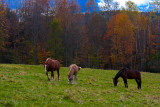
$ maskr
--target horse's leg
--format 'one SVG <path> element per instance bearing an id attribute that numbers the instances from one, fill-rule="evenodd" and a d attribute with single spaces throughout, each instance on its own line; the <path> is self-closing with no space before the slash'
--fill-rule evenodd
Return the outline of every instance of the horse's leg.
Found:
<path id="1" fill-rule="evenodd" d="M 76 85 L 77 83 L 77 75 L 75 73 L 75 79 L 74 77 L 75 83 Z"/>
<path id="2" fill-rule="evenodd" d="M 72 84 L 75 84 L 75 76 L 73 74 L 72 78 L 73 80 Z"/>
<path id="3" fill-rule="evenodd" d="M 141 78 L 139 78 L 139 89 L 141 89 Z"/>
<path id="4" fill-rule="evenodd" d="M 135 79 L 138 86 L 138 90 L 139 88 L 139 84 L 138 79 Z"/>
<path id="5" fill-rule="evenodd" d="M 128 88 L 127 78 L 126 81 L 126 87 Z"/>
<path id="6" fill-rule="evenodd" d="M 51 78 L 54 82 L 54 71 L 51 71 Z"/>
<path id="7" fill-rule="evenodd" d="M 60 81 L 59 74 L 59 69 L 57 69 L 58 79 L 58 81 Z"/>
<path id="8" fill-rule="evenodd" d="M 48 75 L 48 70 L 46 73 L 48 80 L 50 80 L 49 76 Z"/>
<path id="9" fill-rule="evenodd" d="M 125 84 L 125 88 L 128 88 L 127 81 L 127 79 L 123 78 L 124 84 Z"/>

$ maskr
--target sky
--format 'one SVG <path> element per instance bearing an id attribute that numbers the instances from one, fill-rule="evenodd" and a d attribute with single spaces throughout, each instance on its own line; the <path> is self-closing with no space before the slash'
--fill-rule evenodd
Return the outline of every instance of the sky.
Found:
<path id="1" fill-rule="evenodd" d="M 151 9 L 151 4 L 150 4 L 152 0 L 131 0 L 129 1 L 133 1 L 136 5 L 137 4 L 138 9 L 141 11 L 150 11 Z M 89 1 L 87 0 L 78 0 L 78 3 L 81 5 L 82 11 L 85 11 L 85 5 L 86 1 Z M 10 8 L 15 8 L 14 1 L 22 1 L 20 0 L 8 0 L 9 2 Z M 119 2 L 121 8 L 122 6 L 125 7 L 125 2 L 129 0 L 115 0 L 113 0 Z M 95 0 L 97 4 L 99 7 L 104 5 L 104 4 L 103 0 Z"/>
<path id="2" fill-rule="evenodd" d="M 143 4 L 147 4 L 153 0 L 130 0 L 131 1 L 138 5 L 138 6 Z M 121 8 L 121 6 L 125 7 L 125 4 L 128 0 L 113 0 L 119 2 L 120 6 Z M 98 4 L 100 6 L 104 5 L 103 4 L 103 0 L 100 0 Z"/>
<path id="3" fill-rule="evenodd" d="M 151 9 L 151 4 L 152 0 L 130 0 L 131 1 L 135 3 L 140 11 L 150 11 Z M 125 3 L 129 0 L 113 0 L 116 1 L 119 3 L 120 7 L 123 7 L 121 6 L 125 7 Z M 101 0 L 98 2 L 98 6 L 103 6 L 104 5 L 104 1 L 102 0 Z"/>

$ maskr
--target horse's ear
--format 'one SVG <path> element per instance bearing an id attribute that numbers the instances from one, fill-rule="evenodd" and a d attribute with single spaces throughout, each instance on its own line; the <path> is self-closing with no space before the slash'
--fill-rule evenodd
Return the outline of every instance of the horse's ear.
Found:
<path id="1" fill-rule="evenodd" d="M 126 66 L 124 69 L 125 71 L 129 70 Z"/>

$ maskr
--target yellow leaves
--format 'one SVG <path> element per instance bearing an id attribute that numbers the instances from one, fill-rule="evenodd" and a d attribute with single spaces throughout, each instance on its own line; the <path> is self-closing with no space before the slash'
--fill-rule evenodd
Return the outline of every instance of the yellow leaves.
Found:
<path id="1" fill-rule="evenodd" d="M 119 14 L 113 17 L 113 21 L 112 19 L 108 24 L 109 31 L 108 29 L 107 32 L 107 36 L 112 36 L 112 40 L 115 42 L 125 42 L 127 40 L 127 42 L 131 42 L 133 39 L 133 30 L 131 25 L 131 21 L 130 21 L 128 16 L 124 13 L 120 13 L 122 14 Z M 128 41 L 129 38 L 130 41 Z"/>
<path id="2" fill-rule="evenodd" d="M 110 21 L 108 24 L 107 35 L 106 34 L 105 38 L 111 37 L 110 38 L 112 42 L 112 47 L 114 48 L 111 48 L 112 56 L 113 63 L 115 63 L 115 61 L 119 62 L 120 63 L 126 63 L 126 60 L 131 60 L 127 57 L 130 56 L 131 56 L 132 51 L 134 51 L 134 47 L 133 46 L 135 42 L 135 39 L 133 35 L 134 33 L 132 28 L 132 24 L 130 20 L 128 15 L 124 13 L 120 13 L 120 14 L 115 15 Z"/>
<path id="3" fill-rule="evenodd" d="M 7 30 L 7 24 L 6 26 L 7 21 L 6 14 L 6 10 L 4 6 L 4 4 L 3 6 L 0 2 L 0 50 L 3 51 L 5 50 L 4 45 L 5 47 L 6 42 L 4 42 L 5 38 L 7 38 L 8 37 L 7 32 L 8 28 Z"/>
<path id="4" fill-rule="evenodd" d="M 133 33 L 131 25 L 131 21 L 130 21 L 128 16 L 127 15 L 123 13 L 123 14 L 118 15 L 115 22 L 114 32 L 120 36 L 124 39 L 128 37 L 129 35 L 133 35 Z"/>
<path id="5" fill-rule="evenodd" d="M 0 2 L 0 21 L 1 23 L 1 19 L 5 17 L 6 13 L 6 10 L 3 5 L 2 6 Z"/>

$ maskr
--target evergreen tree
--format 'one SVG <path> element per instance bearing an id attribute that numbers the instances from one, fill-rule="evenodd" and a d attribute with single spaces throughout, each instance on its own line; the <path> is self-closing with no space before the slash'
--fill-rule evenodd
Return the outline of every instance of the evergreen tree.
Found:
<path id="1" fill-rule="evenodd" d="M 62 40 L 62 28 L 60 26 L 59 22 L 55 17 L 51 23 L 50 28 L 50 33 L 48 38 L 47 47 L 49 52 L 50 50 L 51 56 L 53 59 L 58 59 L 56 60 L 62 61 L 63 57 L 64 47 L 63 49 Z"/>

